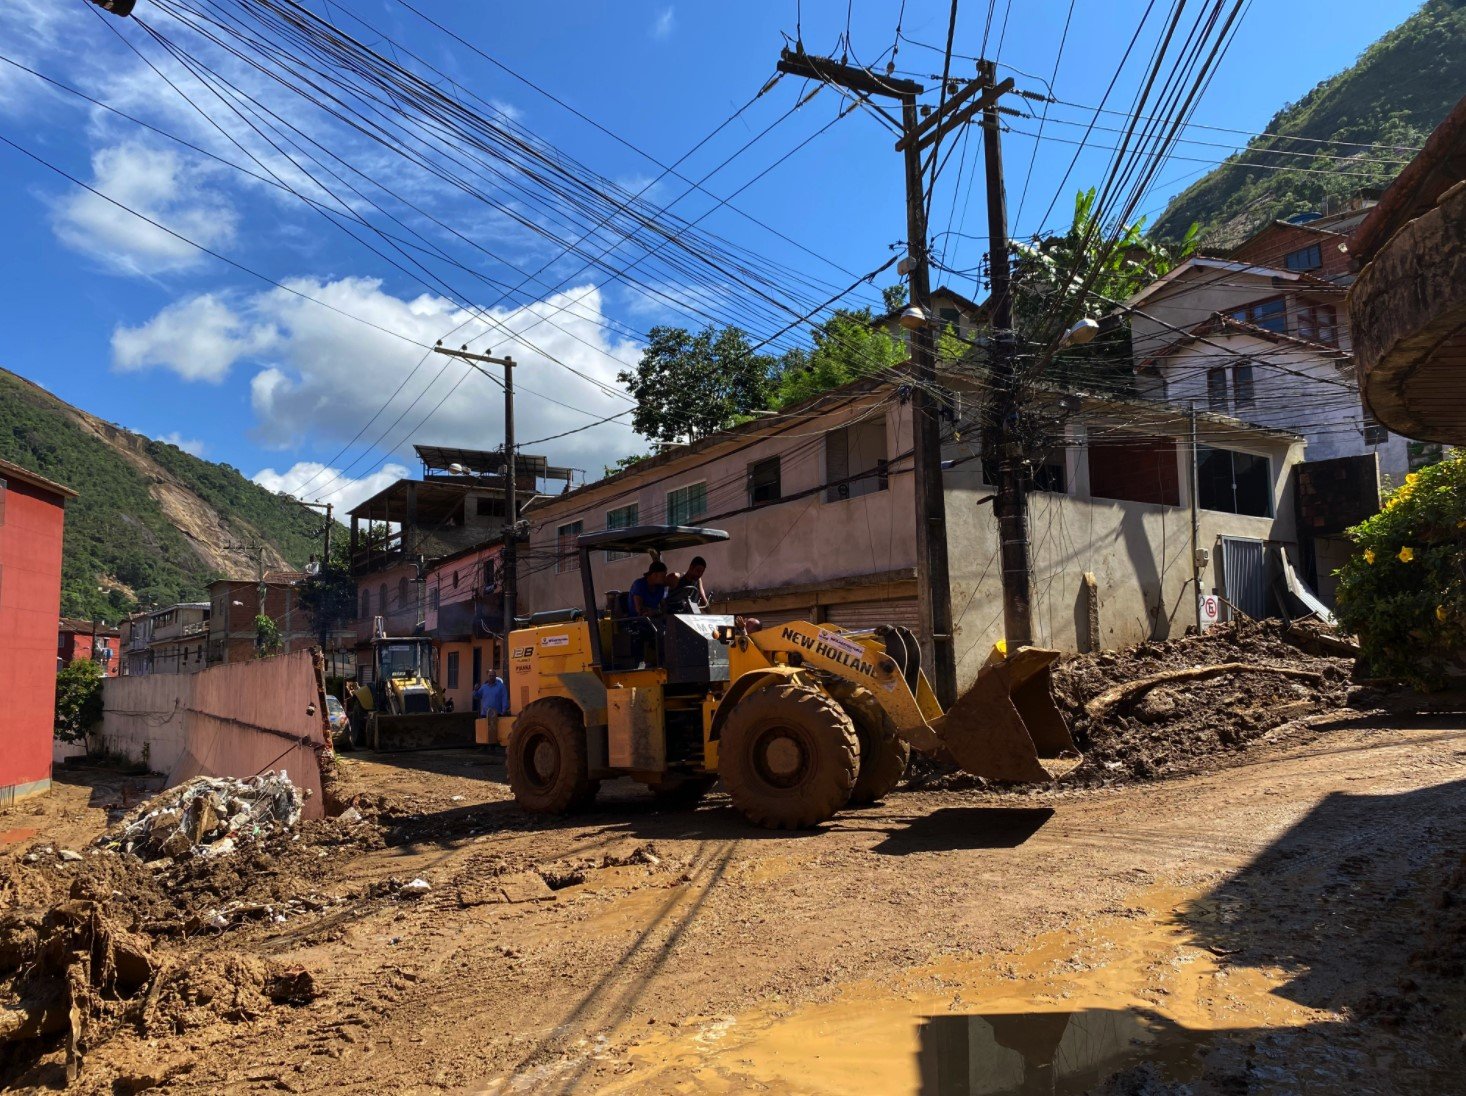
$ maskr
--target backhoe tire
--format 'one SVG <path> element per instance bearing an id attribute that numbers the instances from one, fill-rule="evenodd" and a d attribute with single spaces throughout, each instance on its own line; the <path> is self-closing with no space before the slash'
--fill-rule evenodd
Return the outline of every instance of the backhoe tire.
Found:
<path id="1" fill-rule="evenodd" d="M 647 785 L 654 796 L 658 808 L 671 810 L 692 809 L 716 785 L 717 777 L 712 775 L 673 775 L 657 783 Z"/>
<path id="2" fill-rule="evenodd" d="M 860 745 L 860 767 L 850 798 L 851 805 L 868 805 L 881 800 L 894 789 L 906 771 L 911 752 L 910 745 L 869 718 L 854 718 Z"/>
<path id="3" fill-rule="evenodd" d="M 778 829 L 808 828 L 826 821 L 849 801 L 859 766 L 859 742 L 853 722 L 836 701 L 817 689 L 791 684 L 769 685 L 736 702 L 723 730 L 719 747 L 719 769 L 734 805 L 755 825 Z"/>
<path id="4" fill-rule="evenodd" d="M 515 719 L 506 751 L 506 764 L 510 786 L 516 801 L 521 808 L 532 813 L 562 814 L 586 808 L 594 799 L 600 784 L 588 777 L 588 747 L 586 730 L 581 712 L 572 702 L 559 698 L 548 698 L 529 703 Z"/>

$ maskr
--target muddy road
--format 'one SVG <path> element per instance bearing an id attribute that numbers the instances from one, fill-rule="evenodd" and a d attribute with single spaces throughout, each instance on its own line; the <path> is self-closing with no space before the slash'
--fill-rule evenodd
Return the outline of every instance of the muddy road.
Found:
<path id="1" fill-rule="evenodd" d="M 695 811 L 661 812 L 633 786 L 606 785 L 595 813 L 543 826 L 509 803 L 500 763 L 469 751 L 342 759 L 343 781 L 369 808 L 364 822 L 309 829 L 288 847 L 182 883 L 194 908 L 266 895 L 271 912 L 221 930 L 152 931 L 164 990 L 90 1028 L 72 1091 L 271 1092 L 744 1092 L 964 1094 L 982 1092 L 1458 1092 L 1463 1056 L 1462 956 L 1466 956 L 1466 736 L 1459 717 L 1373 721 L 1349 715 L 1253 744 L 1218 771 L 1119 787 L 999 795 L 982 789 L 906 790 L 806 835 L 752 830 L 717 792 Z M 23 854 L 46 842 L 77 849 L 106 826 L 105 809 L 127 791 L 111 773 L 73 773 L 46 802 L 0 812 L 2 899 L 21 904 L 86 866 Z M 67 1088 L 64 1046 L 50 1045 L 38 1060 L 10 1053 L 5 1082 L 24 1091 Z M 277 971 L 307 972 L 310 991 L 292 1001 L 260 991 Z M 418 879 L 429 889 L 413 898 L 400 885 Z"/>

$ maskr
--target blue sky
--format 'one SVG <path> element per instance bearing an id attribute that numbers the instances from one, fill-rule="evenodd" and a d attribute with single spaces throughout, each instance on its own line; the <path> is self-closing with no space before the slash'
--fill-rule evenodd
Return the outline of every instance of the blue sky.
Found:
<path id="1" fill-rule="evenodd" d="M 755 100 L 797 19 L 810 52 L 835 50 L 848 25 L 846 3 L 572 3 L 555 7 L 410 0 L 462 43 L 395 0 L 311 0 L 304 6 L 381 49 L 415 54 L 446 77 L 444 91 L 561 155 L 717 236 L 716 247 L 788 289 L 772 304 L 715 275 L 689 280 L 664 251 L 594 233 L 586 245 L 635 277 L 617 277 L 565 252 L 587 226 L 534 204 L 514 183 L 448 185 L 200 38 L 148 0 L 137 0 L 141 19 L 254 101 L 360 171 L 357 194 L 391 193 L 370 210 L 297 156 L 265 145 L 134 21 L 103 17 L 84 0 L 6 0 L 0 7 L 0 54 L 198 147 L 198 152 L 0 63 L 0 134 L 113 199 L 112 203 L 0 143 L 0 217 L 8 275 L 0 306 L 0 363 L 97 415 L 232 465 L 270 485 L 348 503 L 409 466 L 411 440 L 490 448 L 502 438 L 501 395 L 489 381 L 422 350 L 440 337 L 516 356 L 521 440 L 577 431 L 533 448 L 588 473 L 644 445 L 621 420 L 578 430 L 629 406 L 614 384 L 653 325 L 738 321 L 760 338 L 775 334 L 804 303 L 820 302 L 886 261 L 904 232 L 900 160 L 879 121 L 824 91 L 792 113 L 806 89 L 789 77 Z M 1194 118 L 1207 126 L 1252 132 L 1414 10 L 1398 0 L 1301 0 L 1253 5 Z M 1015 235 L 1062 224 L 1076 188 L 1098 180 L 1109 155 L 1088 149 L 1065 179 L 1077 138 L 1115 71 L 1145 5 L 1137 0 L 1077 4 L 1053 88 L 1059 98 L 1036 150 L 1033 122 L 1015 120 L 1004 142 Z M 949 9 L 940 0 L 879 0 L 850 6 L 851 60 L 886 65 L 904 7 L 896 68 L 934 85 Z M 947 264 L 959 271 L 977 266 L 985 232 L 977 133 L 948 160 L 932 203 L 932 230 Z M 998 12 L 988 45 L 1021 86 L 1040 90 L 1051 75 L 1069 0 L 1031 0 Z M 438 251 L 429 277 L 386 261 L 273 180 Z M 1151 213 L 1245 137 L 1196 128 L 1141 203 Z M 988 5 L 967 0 L 959 10 L 956 52 L 979 52 Z M 1144 57 L 1127 62 L 1111 104 L 1129 103 Z M 675 169 L 703 192 L 661 171 L 718 130 Z M 253 180 L 205 153 L 250 166 Z M 143 58 L 203 108 L 196 111 Z M 173 236 L 119 208 L 143 211 Z M 536 86 L 610 131 L 596 129 Z M 971 76 L 972 61 L 957 61 L 954 75 Z M 940 279 L 975 294 L 972 280 Z M 203 254 L 180 235 L 238 264 Z M 867 286 L 850 303 L 877 299 Z"/>

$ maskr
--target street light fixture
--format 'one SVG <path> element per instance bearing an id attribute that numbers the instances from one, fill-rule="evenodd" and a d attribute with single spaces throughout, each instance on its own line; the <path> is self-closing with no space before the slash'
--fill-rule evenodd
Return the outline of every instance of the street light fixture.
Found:
<path id="1" fill-rule="evenodd" d="M 1094 319 L 1086 317 L 1078 321 L 1065 332 L 1058 345 L 1058 349 L 1062 349 L 1085 345 L 1094 340 L 1101 330 L 1100 324 Z"/>

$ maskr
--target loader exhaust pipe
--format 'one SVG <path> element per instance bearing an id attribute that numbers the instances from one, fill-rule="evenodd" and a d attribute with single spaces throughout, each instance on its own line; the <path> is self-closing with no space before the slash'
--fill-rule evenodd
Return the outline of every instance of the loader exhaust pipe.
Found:
<path id="1" fill-rule="evenodd" d="M 1059 779 L 1074 769 L 1082 760 L 1067 726 L 1052 698 L 1050 668 L 1061 652 L 1024 646 L 1005 658 L 995 656 L 981 669 L 975 682 L 940 719 L 933 722 L 933 729 L 957 765 L 975 776 L 1002 783 L 1040 783 Z"/>

